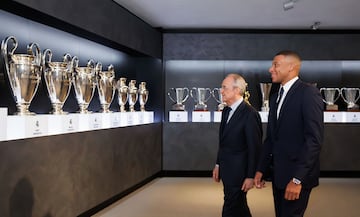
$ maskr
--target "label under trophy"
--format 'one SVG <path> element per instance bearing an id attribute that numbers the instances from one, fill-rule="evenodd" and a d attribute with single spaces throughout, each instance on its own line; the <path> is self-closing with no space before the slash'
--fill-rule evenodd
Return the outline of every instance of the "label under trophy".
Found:
<path id="1" fill-rule="evenodd" d="M 172 110 L 175 111 L 185 111 L 185 106 L 183 103 L 188 99 L 189 95 L 189 89 L 186 87 L 182 87 L 184 88 L 170 88 L 170 90 L 167 94 L 169 97 L 171 101 L 175 103 L 176 104 L 172 105 Z M 175 95 L 176 98 L 174 99 L 171 95 L 174 91 Z"/>
<path id="2" fill-rule="evenodd" d="M 190 95 L 194 100 L 196 104 L 194 108 L 195 111 L 207 111 L 207 107 L 206 102 L 210 99 L 211 95 L 211 89 L 209 88 L 197 88 L 195 87 L 190 90 Z"/>
<path id="3" fill-rule="evenodd" d="M 116 87 L 118 91 L 118 101 L 120 108 L 120 112 L 126 112 L 125 107 L 126 104 L 128 100 L 128 86 L 126 84 L 126 79 L 125 77 L 121 77 L 117 82 Z"/>
<path id="4" fill-rule="evenodd" d="M 79 105 L 80 109 L 80 113 L 85 114 L 85 113 L 89 113 L 88 108 L 89 104 L 93 97 L 95 90 L 97 82 L 96 81 L 96 70 L 95 63 L 91 58 L 88 62 L 86 66 L 80 67 L 78 65 L 79 59 L 76 57 L 77 56 L 73 57 L 74 65 L 74 72 L 73 83 L 75 91 L 77 101 Z"/>
<path id="5" fill-rule="evenodd" d="M 215 100 L 219 103 L 217 107 L 218 112 L 219 111 L 221 111 L 225 108 L 226 104 L 227 103 L 223 102 L 221 91 L 221 88 L 214 88 L 212 91 L 212 95 Z"/>
<path id="6" fill-rule="evenodd" d="M 146 111 L 145 108 L 145 104 L 146 104 L 148 100 L 149 92 L 146 88 L 146 82 L 141 82 L 139 85 L 139 89 L 138 91 L 139 97 L 140 111 Z"/>
<path id="7" fill-rule="evenodd" d="M 337 111 L 338 109 L 338 105 L 335 104 L 335 103 L 338 99 L 340 97 L 341 93 L 339 88 L 320 88 L 320 92 L 323 96 L 323 100 L 326 104 L 326 110 L 329 111 Z"/>
<path id="8" fill-rule="evenodd" d="M 70 54 L 64 54 L 62 62 L 52 62 L 52 53 L 50 49 L 46 49 L 43 54 L 43 71 L 46 85 L 48 93 L 53 109 L 52 113 L 57 115 L 62 114 L 67 114 L 62 109 L 65 102 L 70 92 L 71 85 L 73 74 L 73 62 Z"/>
<path id="9" fill-rule="evenodd" d="M 115 73 L 113 65 L 109 65 L 108 67 L 108 71 L 102 71 L 102 66 L 99 62 L 97 65 L 97 71 L 98 77 L 97 82 L 98 80 L 98 90 L 100 103 L 102 107 L 102 111 L 103 113 L 107 113 L 111 112 L 109 109 L 111 103 L 113 99 L 115 91 Z"/>
<path id="10" fill-rule="evenodd" d="M 261 111 L 268 112 L 269 110 L 269 100 L 270 92 L 272 85 L 272 83 L 260 83 L 260 88 L 262 96 L 262 104 Z"/>
<path id="11" fill-rule="evenodd" d="M 356 103 L 360 96 L 360 89 L 358 88 L 350 88 L 343 87 L 340 91 L 342 99 L 347 103 L 347 110 L 351 111 L 354 110 L 359 110 L 359 105 L 357 104 Z"/>
<path id="12" fill-rule="evenodd" d="M 128 96 L 129 108 L 130 112 L 134 112 L 135 110 L 134 106 L 136 103 L 138 99 L 138 90 L 136 86 L 136 80 L 131 80 L 129 83 Z"/>
<path id="13" fill-rule="evenodd" d="M 1 50 L 4 60 L 6 70 L 9 81 L 14 98 L 16 103 L 18 115 L 29 115 L 34 114 L 29 111 L 29 107 L 34 96 L 38 88 L 41 78 L 41 74 L 42 70 L 41 63 L 42 61 L 40 48 L 36 43 L 32 43 L 27 46 L 27 54 L 14 54 L 14 53 L 18 46 L 18 42 L 14 36 L 10 36 L 1 42 Z M 11 42 L 13 46 L 9 52 L 8 48 L 8 43 Z"/>

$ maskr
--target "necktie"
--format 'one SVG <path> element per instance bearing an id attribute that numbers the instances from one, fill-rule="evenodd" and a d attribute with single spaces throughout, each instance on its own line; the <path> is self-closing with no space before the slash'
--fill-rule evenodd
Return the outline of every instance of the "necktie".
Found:
<path id="1" fill-rule="evenodd" d="M 277 119 L 279 115 L 279 113 L 278 108 L 279 110 L 278 106 L 282 98 L 284 92 L 284 88 L 282 86 L 280 89 L 276 103 L 276 109 Z"/>
<path id="2" fill-rule="evenodd" d="M 224 119 L 224 122 L 227 123 L 229 116 L 230 111 L 232 110 L 230 106 L 229 108 L 228 106 L 224 108 L 223 113 L 224 111 L 224 117 L 223 115 Z"/>

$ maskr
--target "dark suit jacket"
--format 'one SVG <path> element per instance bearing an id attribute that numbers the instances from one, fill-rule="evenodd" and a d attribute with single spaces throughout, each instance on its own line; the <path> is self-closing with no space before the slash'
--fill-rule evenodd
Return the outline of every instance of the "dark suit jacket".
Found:
<path id="1" fill-rule="evenodd" d="M 278 120 L 276 118 L 275 103 L 276 105 L 277 93 L 270 98 L 270 109 L 267 129 L 267 133 L 259 163 L 258 170 L 264 173 L 269 165 L 273 163 L 273 183 L 276 187 L 284 189 L 291 179 L 295 177 L 301 180 L 304 188 L 311 188 L 318 185 L 319 169 L 320 171 L 319 160 L 319 156 L 323 139 L 323 131 L 324 127 L 323 120 L 323 101 L 318 89 L 312 85 L 305 83 L 298 79 L 289 90 L 283 102 L 280 112 Z"/>
<path id="2" fill-rule="evenodd" d="M 245 102 L 243 101 L 234 112 L 228 123 L 224 119 L 224 113 L 223 111 L 219 134 L 219 147 L 217 159 L 217 164 L 219 164 L 219 174 L 224 185 L 231 186 L 241 187 L 245 178 L 254 178 L 256 170 L 256 159 L 257 151 L 261 145 L 262 141 L 262 128 L 260 116 L 256 110 Z"/>

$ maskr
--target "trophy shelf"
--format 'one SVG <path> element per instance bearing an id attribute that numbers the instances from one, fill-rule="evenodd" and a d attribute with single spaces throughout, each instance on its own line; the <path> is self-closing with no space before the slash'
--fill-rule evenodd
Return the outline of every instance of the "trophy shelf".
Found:
<path id="1" fill-rule="evenodd" d="M 39 115 L 27 115 L 23 116 L 15 115 L 7 115 L 7 108 L 0 108 L 0 141 L 4 141 L 29 138 L 55 135 L 88 131 L 124 127 L 154 123 L 154 111 L 117 112 L 107 113 L 92 113 L 86 114 L 72 113 L 64 115 L 43 114 Z"/>

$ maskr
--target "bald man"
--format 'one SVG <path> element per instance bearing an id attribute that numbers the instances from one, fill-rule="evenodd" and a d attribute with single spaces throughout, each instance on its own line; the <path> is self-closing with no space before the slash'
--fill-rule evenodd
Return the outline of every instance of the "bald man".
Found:
<path id="1" fill-rule="evenodd" d="M 265 172 L 270 166 L 273 168 L 272 181 L 273 192 L 276 217 L 302 217 L 306 209 L 312 188 L 319 184 L 319 158 L 321 147 L 323 140 L 323 111 L 324 105 L 319 91 L 315 86 L 305 83 L 299 79 L 299 74 L 301 66 L 301 60 L 298 54 L 292 51 L 282 51 L 275 55 L 269 71 L 271 75 L 272 82 L 281 84 L 277 95 L 274 93 L 270 99 L 270 109 L 268 118 L 267 133 L 254 182 L 257 188 L 262 188 L 264 183 L 262 180 Z"/>

